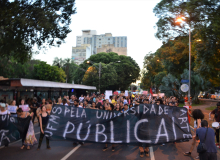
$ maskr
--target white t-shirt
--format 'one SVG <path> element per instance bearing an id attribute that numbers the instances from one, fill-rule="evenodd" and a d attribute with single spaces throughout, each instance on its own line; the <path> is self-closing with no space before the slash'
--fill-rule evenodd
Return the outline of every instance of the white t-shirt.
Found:
<path id="1" fill-rule="evenodd" d="M 6 115 L 11 113 L 7 110 L 3 111 L 0 110 L 0 115 Z"/>
<path id="2" fill-rule="evenodd" d="M 79 108 L 83 108 L 80 104 L 78 107 Z"/>
<path id="3" fill-rule="evenodd" d="M 80 97 L 79 100 L 82 101 L 84 100 L 84 97 Z"/>

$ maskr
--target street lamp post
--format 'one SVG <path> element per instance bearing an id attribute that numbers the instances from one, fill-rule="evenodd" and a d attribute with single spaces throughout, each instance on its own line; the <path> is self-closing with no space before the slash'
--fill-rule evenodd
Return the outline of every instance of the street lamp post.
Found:
<path id="1" fill-rule="evenodd" d="M 190 101 L 190 96 L 191 82 L 191 29 L 189 25 L 189 85 L 188 98 L 189 103 Z"/>
<path id="2" fill-rule="evenodd" d="M 189 84 L 188 97 L 188 101 L 190 101 L 190 97 L 191 93 L 190 95 L 191 83 L 191 27 L 189 24 Z M 179 17 L 181 18 L 177 18 L 177 22 L 181 23 L 182 22 L 184 21 L 183 18 Z"/>

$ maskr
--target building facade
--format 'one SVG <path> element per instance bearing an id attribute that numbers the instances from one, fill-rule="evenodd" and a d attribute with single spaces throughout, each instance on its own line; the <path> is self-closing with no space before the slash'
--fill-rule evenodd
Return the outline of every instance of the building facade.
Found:
<path id="1" fill-rule="evenodd" d="M 99 35 L 95 35 L 97 34 L 95 30 L 82 30 L 82 36 L 77 36 L 76 43 L 76 45 L 77 47 L 82 45 L 83 44 L 90 44 L 91 46 L 92 55 L 95 54 L 96 54 L 105 50 L 111 46 L 112 50 L 115 50 L 116 53 L 118 47 L 118 52 L 119 50 L 121 54 L 123 49 L 123 54 L 121 55 L 127 55 L 127 36 L 121 36 L 113 37 L 111 33 L 107 33 Z M 103 47 L 105 47 L 104 49 L 100 49 Z M 109 46 L 106 46 L 107 45 Z"/>
<path id="2" fill-rule="evenodd" d="M 109 53 L 110 52 L 114 52 L 119 54 L 117 55 L 122 55 L 127 56 L 127 47 L 116 47 L 112 44 L 107 44 L 109 45 L 102 45 L 102 47 L 101 48 L 97 48 L 97 53 L 104 52 Z"/>
<path id="3" fill-rule="evenodd" d="M 82 63 L 91 56 L 92 53 L 91 46 L 90 44 L 82 44 L 81 46 L 73 47 L 72 48 L 72 59 L 74 62 L 74 63 L 78 64 L 78 65 Z"/>

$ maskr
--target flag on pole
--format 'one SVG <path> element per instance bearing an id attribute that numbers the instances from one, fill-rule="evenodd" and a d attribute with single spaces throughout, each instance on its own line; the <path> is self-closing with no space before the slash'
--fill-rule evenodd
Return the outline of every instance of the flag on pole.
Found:
<path id="1" fill-rule="evenodd" d="M 153 97 L 153 93 L 151 88 L 150 87 L 150 92 Z"/>

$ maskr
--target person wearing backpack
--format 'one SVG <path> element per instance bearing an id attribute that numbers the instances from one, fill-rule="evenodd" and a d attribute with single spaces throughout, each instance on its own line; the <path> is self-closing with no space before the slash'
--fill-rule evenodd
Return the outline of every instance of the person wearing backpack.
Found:
<path id="1" fill-rule="evenodd" d="M 197 151 L 199 154 L 199 156 L 200 160 L 217 160 L 217 148 L 215 144 L 215 133 L 213 129 L 211 128 L 209 128 L 208 123 L 206 120 L 202 120 L 201 124 L 201 128 L 198 128 L 196 131 L 196 137 L 197 141 L 199 138 L 200 142 L 200 143 L 197 149 Z"/>
<path id="2" fill-rule="evenodd" d="M 220 122 L 220 102 L 217 103 L 217 108 L 213 110 L 213 111 L 209 113 L 209 120 L 212 120 L 211 115 L 212 113 L 214 116 L 215 123 L 216 122 Z M 215 132 L 216 137 L 216 141 L 217 141 L 216 145 L 219 149 L 220 148 L 219 143 L 219 129 L 220 128 L 216 129 L 216 134 Z"/>

